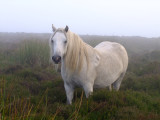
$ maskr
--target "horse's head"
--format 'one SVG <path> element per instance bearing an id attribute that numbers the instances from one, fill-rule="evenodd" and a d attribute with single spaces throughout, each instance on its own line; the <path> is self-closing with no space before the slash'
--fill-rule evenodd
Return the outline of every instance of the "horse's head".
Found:
<path id="1" fill-rule="evenodd" d="M 60 28 L 58 29 L 57 29 L 52 25 L 53 34 L 50 40 L 51 54 L 51 58 L 54 62 L 56 64 L 61 63 L 61 59 L 63 58 L 66 53 L 67 49 L 67 38 L 66 34 L 68 31 L 68 27 L 67 25 L 65 29 Z"/>

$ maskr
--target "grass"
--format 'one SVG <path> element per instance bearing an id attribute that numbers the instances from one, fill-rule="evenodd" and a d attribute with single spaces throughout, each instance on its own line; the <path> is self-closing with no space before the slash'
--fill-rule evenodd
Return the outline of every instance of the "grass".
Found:
<path id="1" fill-rule="evenodd" d="M 128 71 L 122 83 L 121 88 L 119 92 L 113 91 L 111 92 L 106 89 L 94 90 L 93 95 L 86 99 L 82 90 L 79 88 L 75 90 L 73 104 L 71 105 L 66 105 L 66 97 L 65 92 L 60 74 L 55 72 L 52 65 L 50 65 L 49 60 L 49 50 L 48 41 L 36 40 L 24 40 L 10 47 L 6 48 L 3 46 L 8 44 L 7 43 L 2 46 L 0 44 L 0 112 L 0 119 L 4 120 L 8 119 L 21 120 L 65 120 L 77 120 L 85 120 L 110 119 L 114 120 L 119 119 L 128 119 L 132 120 L 138 119 L 145 120 L 149 120 L 153 119 L 156 120 L 160 119 L 160 78 L 160 74 L 159 69 L 160 63 L 155 61 L 151 61 L 139 59 L 134 61 L 134 60 L 130 62 Z M 97 41 L 89 44 L 97 44 Z"/>

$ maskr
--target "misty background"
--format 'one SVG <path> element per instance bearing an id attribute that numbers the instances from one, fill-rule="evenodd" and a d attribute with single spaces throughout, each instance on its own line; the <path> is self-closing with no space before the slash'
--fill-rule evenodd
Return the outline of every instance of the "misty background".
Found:
<path id="1" fill-rule="evenodd" d="M 13 32 L 44 33 L 48 33 L 52 32 L 51 29 L 51 24 L 53 24 L 57 27 L 65 27 L 65 24 L 69 26 L 70 30 L 78 34 L 84 35 L 88 34 L 90 35 L 125 36 L 132 36 L 155 37 L 160 37 L 160 9 L 159 4 L 160 6 L 160 1 L 156 0 L 75 0 L 22 0 L 0 0 L 0 32 Z"/>
<path id="2" fill-rule="evenodd" d="M 0 119 L 27 119 L 43 119 L 47 120 L 56 119 L 62 119 L 103 120 L 105 119 L 110 120 L 115 119 L 128 120 L 126 119 L 135 120 L 160 120 L 160 37 L 160 0 L 0 0 Z M 119 92 L 114 91 L 110 92 L 107 88 L 100 90 L 94 90 L 94 94 L 87 99 L 83 95 L 82 89 L 76 89 L 73 105 L 71 106 L 66 105 L 66 95 L 63 81 L 60 74 L 56 72 L 55 68 L 50 61 L 51 58 L 50 53 L 49 41 L 52 31 L 52 23 L 58 28 L 68 26 L 71 31 L 80 35 L 80 36 L 85 42 L 94 47 L 101 42 L 106 41 L 116 42 L 121 44 L 126 48 L 129 59 L 128 69 L 122 82 L 121 87 Z"/>

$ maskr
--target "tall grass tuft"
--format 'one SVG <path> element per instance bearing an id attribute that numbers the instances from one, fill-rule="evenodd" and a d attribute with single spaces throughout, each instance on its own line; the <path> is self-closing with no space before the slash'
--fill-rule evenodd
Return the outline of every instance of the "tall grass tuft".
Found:
<path id="1" fill-rule="evenodd" d="M 15 61 L 19 62 L 21 64 L 27 64 L 32 66 L 34 65 L 43 66 L 41 67 L 48 66 L 49 64 L 49 48 L 48 41 L 32 40 L 25 40 L 27 41 L 22 41 L 19 46 L 19 47 L 16 52 L 15 55 L 16 53 L 15 57 Z"/>

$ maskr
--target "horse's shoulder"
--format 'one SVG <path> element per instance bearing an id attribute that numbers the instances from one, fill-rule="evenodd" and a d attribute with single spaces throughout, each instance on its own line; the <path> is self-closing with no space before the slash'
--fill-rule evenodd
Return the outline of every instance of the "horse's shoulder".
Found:
<path id="1" fill-rule="evenodd" d="M 95 66 L 98 66 L 100 62 L 100 53 L 96 50 L 95 49 L 95 53 L 94 60 Z"/>
<path id="2" fill-rule="evenodd" d="M 100 61 L 100 55 L 99 51 L 87 44 L 86 43 L 89 59 L 90 57 L 90 62 L 93 62 L 94 64 L 94 66 L 98 66 Z"/>

